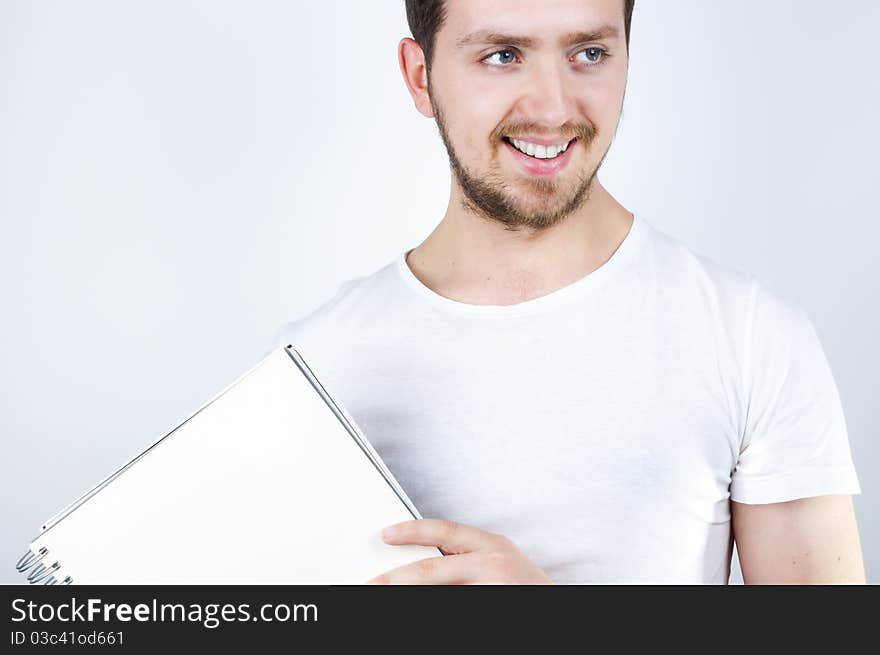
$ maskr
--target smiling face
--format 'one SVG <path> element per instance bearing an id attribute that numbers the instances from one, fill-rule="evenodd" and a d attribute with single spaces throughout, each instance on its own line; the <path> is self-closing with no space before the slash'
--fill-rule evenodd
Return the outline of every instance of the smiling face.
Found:
<path id="1" fill-rule="evenodd" d="M 628 63 L 622 0 L 446 0 L 446 19 L 436 35 L 428 83 L 431 104 L 464 205 L 487 218 L 501 222 L 508 228 L 547 229 L 578 209 L 588 197 L 593 180 L 611 144 L 621 114 Z"/>

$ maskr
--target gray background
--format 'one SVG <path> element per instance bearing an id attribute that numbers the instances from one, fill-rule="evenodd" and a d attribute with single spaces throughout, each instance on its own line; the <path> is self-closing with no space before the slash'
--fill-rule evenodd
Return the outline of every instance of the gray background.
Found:
<path id="1" fill-rule="evenodd" d="M 434 124 L 414 110 L 396 65 L 396 42 L 407 33 L 402 2 L 186 1 L 0 1 L 0 259 L 3 269 L 0 327 L 0 411 L 2 418 L 0 582 L 18 582 L 13 566 L 42 521 L 174 425 L 260 357 L 278 324 L 311 311 L 347 278 L 372 272 L 425 237 L 442 216 L 448 194 L 449 166 Z M 601 179 L 622 202 L 694 249 L 732 268 L 755 274 L 777 292 L 804 306 L 816 326 L 838 382 L 863 493 L 855 498 L 869 581 L 880 582 L 880 485 L 876 420 L 880 279 L 876 271 L 878 165 L 880 90 L 874 32 L 880 21 L 880 2 L 774 0 L 639 0 L 634 21 L 630 77 L 623 123 Z M 735 560 L 732 581 L 742 581 Z"/>

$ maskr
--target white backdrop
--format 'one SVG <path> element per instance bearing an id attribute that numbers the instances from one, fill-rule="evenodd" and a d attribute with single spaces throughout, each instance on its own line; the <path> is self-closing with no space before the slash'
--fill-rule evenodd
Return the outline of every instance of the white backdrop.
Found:
<path id="1" fill-rule="evenodd" d="M 181 420 L 260 356 L 278 324 L 311 311 L 346 279 L 374 271 L 404 249 L 417 245 L 441 218 L 448 195 L 449 167 L 435 125 L 414 110 L 395 63 L 398 38 L 408 35 L 402 0 L 313 2 L 284 0 L 100 0 L 84 1 L 0 0 L 0 258 L 3 268 L 0 308 L 0 408 L 2 418 L 0 582 L 18 582 L 13 565 L 42 521 Z M 875 252 L 880 232 L 877 207 L 880 94 L 874 31 L 880 20 L 880 4 L 869 0 L 712 0 L 638 0 L 633 27 L 630 78 L 622 126 L 602 173 L 603 183 L 629 208 L 722 264 L 755 274 L 775 290 L 805 307 L 817 327 L 840 389 L 863 495 L 855 497 L 869 581 L 880 582 L 879 449 L 875 424 L 880 285 Z"/>

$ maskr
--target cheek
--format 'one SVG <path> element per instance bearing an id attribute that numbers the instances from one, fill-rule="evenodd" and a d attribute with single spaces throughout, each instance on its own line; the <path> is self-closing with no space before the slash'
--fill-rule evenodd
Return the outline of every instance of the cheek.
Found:
<path id="1" fill-rule="evenodd" d="M 592 121 L 599 132 L 598 140 L 602 141 L 610 138 L 615 129 L 620 116 L 622 97 L 622 91 L 618 84 L 611 82 L 591 86 L 588 93 L 583 94 L 579 99 L 581 112 Z"/>
<path id="2" fill-rule="evenodd" d="M 462 117 L 466 121 L 469 145 L 484 152 L 489 144 L 489 140 L 493 132 L 504 118 L 509 109 L 499 102 L 500 94 L 492 93 L 490 89 L 484 87 L 478 92 L 468 94 L 462 107 Z"/>
<path id="3" fill-rule="evenodd" d="M 504 96 L 498 89 L 494 92 L 484 84 L 469 86 L 467 76 L 459 76 L 454 82 L 445 87 L 442 104 L 450 138 L 460 157 L 470 160 L 485 157 L 490 136 L 504 118 L 507 109 L 498 99 Z"/>

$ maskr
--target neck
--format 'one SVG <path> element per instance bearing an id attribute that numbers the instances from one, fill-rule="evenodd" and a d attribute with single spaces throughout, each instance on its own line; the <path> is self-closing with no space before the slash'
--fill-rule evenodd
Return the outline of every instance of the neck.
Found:
<path id="1" fill-rule="evenodd" d="M 629 232 L 633 218 L 601 185 L 596 177 L 590 196 L 578 210 L 550 228 L 537 232 L 525 229 L 513 232 L 500 223 L 475 214 L 462 203 L 461 190 L 454 184 L 448 208 L 442 220 L 430 235 L 407 256 L 407 263 L 415 276 L 430 289 L 443 296 L 463 303 L 479 305 L 511 305 L 542 296 L 564 287 L 588 275 L 608 261 Z"/>

